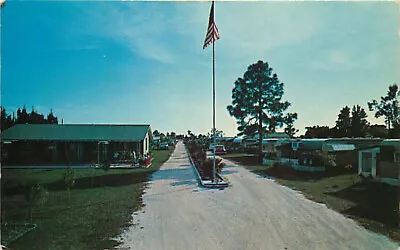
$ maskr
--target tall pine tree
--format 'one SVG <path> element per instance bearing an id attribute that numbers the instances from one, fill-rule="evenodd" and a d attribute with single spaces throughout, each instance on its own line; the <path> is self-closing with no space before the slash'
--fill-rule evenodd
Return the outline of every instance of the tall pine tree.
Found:
<path id="1" fill-rule="evenodd" d="M 292 125 L 298 114 L 289 114 L 285 115 L 284 113 L 291 104 L 286 101 L 282 101 L 282 97 L 284 93 L 284 84 L 280 82 L 277 75 L 269 65 L 268 63 L 260 60 L 256 63 L 249 66 L 242 78 L 238 78 L 232 91 L 232 105 L 227 106 L 229 114 L 237 120 L 239 135 L 245 135 L 252 136 L 258 134 L 259 140 L 259 151 L 261 154 L 262 148 L 262 143 L 263 135 L 266 131 L 274 133 L 277 127 L 281 127 L 289 122 L 287 118 L 290 116 Z"/>
<path id="2" fill-rule="evenodd" d="M 52 109 L 51 109 L 49 114 L 47 116 L 47 121 L 45 121 L 49 124 L 58 124 L 58 118 L 54 116 Z"/>
<path id="3" fill-rule="evenodd" d="M 345 106 L 345 107 L 341 109 L 336 122 L 336 128 L 337 136 L 340 137 L 346 137 L 350 136 L 351 119 L 350 116 L 350 108 L 347 106 Z"/>
<path id="4" fill-rule="evenodd" d="M 353 137 L 365 137 L 368 129 L 369 124 L 367 120 L 366 121 L 367 115 L 365 111 L 365 110 L 358 105 L 354 105 L 352 109 L 351 124 L 350 130 L 352 138 Z"/>

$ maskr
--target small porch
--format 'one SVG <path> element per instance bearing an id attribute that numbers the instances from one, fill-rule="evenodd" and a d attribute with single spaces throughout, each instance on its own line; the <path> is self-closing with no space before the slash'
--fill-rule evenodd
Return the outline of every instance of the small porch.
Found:
<path id="1" fill-rule="evenodd" d="M 364 177 L 369 177 L 377 181 L 393 185 L 399 185 L 400 163 L 400 140 L 396 141 L 391 140 L 387 140 L 382 142 L 380 146 L 362 150 L 359 151 L 359 174 Z"/>
<path id="2" fill-rule="evenodd" d="M 143 154 L 144 147 L 143 142 L 123 141 L 41 141 L 18 140 L 2 142 L 2 165 L 15 166 L 30 166 L 63 165 L 83 165 L 105 163 L 122 163 L 133 162 L 133 155 L 137 158 Z"/>

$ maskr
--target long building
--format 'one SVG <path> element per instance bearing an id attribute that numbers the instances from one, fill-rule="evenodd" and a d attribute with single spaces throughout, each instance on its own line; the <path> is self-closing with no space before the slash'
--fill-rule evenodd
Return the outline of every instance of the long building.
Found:
<path id="1" fill-rule="evenodd" d="M 18 124 L 2 132 L 1 137 L 2 164 L 13 165 L 35 165 L 80 164 L 92 164 L 112 161 L 115 156 L 119 152 L 135 152 L 136 156 L 149 154 L 150 145 L 149 145 L 152 135 L 150 125 L 104 125 L 82 124 L 78 125 L 72 124 Z"/>

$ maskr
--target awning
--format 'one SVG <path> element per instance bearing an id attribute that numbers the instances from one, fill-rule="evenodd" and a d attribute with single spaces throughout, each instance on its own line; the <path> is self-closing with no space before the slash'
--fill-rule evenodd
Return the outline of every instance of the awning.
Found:
<path id="1" fill-rule="evenodd" d="M 355 150 L 355 145 L 351 144 L 328 144 L 327 147 L 328 152 L 338 152 L 347 151 L 351 151 Z"/>

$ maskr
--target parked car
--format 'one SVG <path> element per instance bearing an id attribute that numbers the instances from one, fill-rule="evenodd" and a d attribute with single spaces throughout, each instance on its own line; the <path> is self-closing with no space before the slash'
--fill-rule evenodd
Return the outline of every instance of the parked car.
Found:
<path id="1" fill-rule="evenodd" d="M 215 148 L 215 152 L 216 156 L 218 154 L 226 154 L 227 152 L 224 145 L 216 145 Z"/>
<path id="2" fill-rule="evenodd" d="M 213 151 L 215 146 L 217 146 L 217 143 L 210 143 L 209 148 L 208 150 L 211 151 Z"/>
<path id="3" fill-rule="evenodd" d="M 169 148 L 169 147 L 168 143 L 161 143 L 160 145 L 160 149 L 163 150 L 168 150 Z"/>

